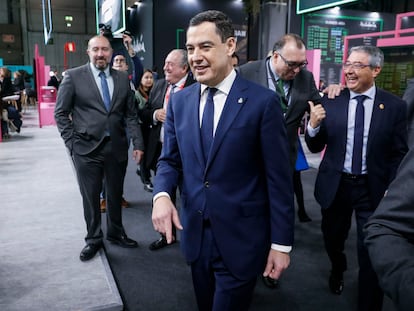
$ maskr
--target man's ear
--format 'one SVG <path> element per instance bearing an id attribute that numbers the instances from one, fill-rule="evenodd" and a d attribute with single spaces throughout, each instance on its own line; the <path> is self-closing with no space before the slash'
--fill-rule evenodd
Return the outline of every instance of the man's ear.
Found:
<path id="1" fill-rule="evenodd" d="M 232 56 L 236 49 L 236 38 L 234 37 L 230 37 L 226 39 L 227 53 L 227 55 Z"/>

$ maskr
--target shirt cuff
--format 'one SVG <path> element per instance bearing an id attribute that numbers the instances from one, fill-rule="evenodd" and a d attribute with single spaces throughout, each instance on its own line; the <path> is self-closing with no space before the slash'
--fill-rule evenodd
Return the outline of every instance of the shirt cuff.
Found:
<path id="1" fill-rule="evenodd" d="M 166 192 L 160 192 L 156 194 L 155 194 L 152 201 L 153 201 L 153 203 L 159 198 L 164 196 L 170 198 L 170 195 Z"/>
<path id="2" fill-rule="evenodd" d="M 307 132 L 310 137 L 314 137 L 319 133 L 320 127 L 321 126 L 315 127 L 317 128 L 312 128 L 310 124 L 311 123 L 308 123 L 307 128 Z"/>
<path id="3" fill-rule="evenodd" d="M 292 246 L 288 246 L 272 243 L 271 248 L 271 249 L 281 252 L 286 253 L 290 253 L 292 249 Z"/>
<path id="4" fill-rule="evenodd" d="M 156 111 L 154 111 L 153 116 L 153 123 L 155 126 L 158 122 L 158 120 L 156 118 Z"/>

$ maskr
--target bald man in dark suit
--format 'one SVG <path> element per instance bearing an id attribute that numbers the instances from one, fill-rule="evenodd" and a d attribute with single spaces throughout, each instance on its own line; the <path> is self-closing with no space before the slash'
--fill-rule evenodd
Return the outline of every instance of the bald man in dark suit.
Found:
<path id="1" fill-rule="evenodd" d="M 100 197 L 103 176 L 105 177 L 107 189 L 106 195 L 107 201 L 108 218 L 107 240 L 122 247 L 137 247 L 137 242 L 128 238 L 123 227 L 121 205 L 124 177 L 128 159 L 128 144 L 125 126 L 125 121 L 134 145 L 133 156 L 139 163 L 142 157 L 144 147 L 140 129 L 137 122 L 137 112 L 133 94 L 130 87 L 127 73 L 111 69 L 109 65 L 113 53 L 109 40 L 103 36 L 95 36 L 89 40 L 87 52 L 90 60 L 88 64 L 66 71 L 64 79 L 61 84 L 58 93 L 55 111 L 55 117 L 59 131 L 72 157 L 76 171 L 83 202 L 84 215 L 87 227 L 86 245 L 80 253 L 80 260 L 84 261 L 92 259 L 102 246 L 103 234 L 101 228 Z"/>

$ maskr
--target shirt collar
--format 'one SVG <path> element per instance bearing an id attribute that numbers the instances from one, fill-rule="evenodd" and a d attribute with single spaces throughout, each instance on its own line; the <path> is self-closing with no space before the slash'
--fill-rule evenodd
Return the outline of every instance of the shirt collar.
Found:
<path id="1" fill-rule="evenodd" d="M 375 93 L 376 89 L 375 84 L 373 86 L 366 91 L 362 93 L 357 93 L 350 90 L 350 98 L 353 99 L 357 96 L 360 95 L 364 95 L 368 97 L 370 99 L 374 99 L 375 97 Z"/>
<path id="2" fill-rule="evenodd" d="M 188 75 L 187 73 L 186 75 L 177 82 L 175 83 L 170 83 L 170 85 L 175 85 L 176 87 L 180 87 L 181 89 L 181 86 L 184 87 L 184 85 L 187 79 Z"/>
<path id="3" fill-rule="evenodd" d="M 227 95 L 228 95 L 236 77 L 236 71 L 233 69 L 227 77 L 214 87 L 215 88 L 216 88 L 221 92 Z M 208 87 L 207 85 L 203 84 L 201 84 L 201 94 L 205 93 L 204 92 Z"/>
<path id="4" fill-rule="evenodd" d="M 91 69 L 94 76 L 99 76 L 99 73 L 102 71 L 98 69 L 91 63 L 89 63 Z M 105 69 L 104 71 L 107 78 L 108 77 L 110 76 L 110 71 L 109 64 Z"/>

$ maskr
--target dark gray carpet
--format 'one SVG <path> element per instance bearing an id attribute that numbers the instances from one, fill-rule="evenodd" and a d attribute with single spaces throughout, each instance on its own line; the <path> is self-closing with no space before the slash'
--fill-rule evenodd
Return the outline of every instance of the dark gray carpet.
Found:
<path id="1" fill-rule="evenodd" d="M 154 252 L 148 250 L 148 245 L 158 237 L 151 224 L 151 194 L 145 192 L 139 178 L 135 173 L 136 165 L 129 163 L 125 184 L 125 196 L 132 206 L 124 210 L 124 223 L 128 235 L 138 241 L 140 245 L 138 249 L 125 249 L 105 242 L 107 257 L 121 296 L 119 296 L 103 252 L 87 263 L 80 262 L 79 253 L 84 244 L 85 226 L 83 219 L 80 194 L 63 144 L 55 127 L 38 128 L 35 109 L 24 114 L 24 127 L 21 134 L 14 134 L 11 139 L 0 144 L 0 311 L 89 310 L 122 310 L 123 303 L 126 311 L 191 311 L 196 309 L 189 269 L 180 253 L 179 244 Z M 291 266 L 284 274 L 278 289 L 272 290 L 265 287 L 259 278 L 251 310 L 262 311 L 273 310 L 334 311 L 356 310 L 357 276 L 355 227 L 351 232 L 347 245 L 349 268 L 345 275 L 345 290 L 341 296 L 332 295 L 329 291 L 327 281 L 330 269 L 327 256 L 324 251 L 320 228 L 321 214 L 312 194 L 316 170 L 312 169 L 303 173 L 306 207 L 313 221 L 309 223 L 296 223 L 296 235 L 294 249 L 291 255 Z M 382 311 L 394 311 L 388 299 Z M 318 157 L 308 155 L 308 160 L 317 162 Z"/>
<path id="2" fill-rule="evenodd" d="M 136 166 L 130 162 L 125 183 L 125 196 L 131 204 L 130 208 L 124 209 L 124 224 L 129 236 L 137 240 L 141 247 L 135 250 L 125 250 L 113 245 L 106 245 L 107 255 L 127 311 L 149 310 L 184 311 L 197 310 L 193 293 L 189 267 L 185 263 L 177 244 L 155 252 L 148 250 L 148 245 L 159 236 L 152 229 L 151 218 L 150 194 L 144 191 L 141 183 L 135 172 Z M 345 289 L 341 296 L 331 294 L 327 283 L 330 267 L 328 259 L 323 247 L 323 242 L 320 230 L 321 219 L 320 210 L 313 197 L 313 187 L 317 170 L 311 169 L 302 173 L 305 196 L 305 205 L 308 213 L 314 221 L 307 223 L 297 222 L 295 226 L 295 240 L 294 249 L 291 255 L 291 266 L 284 274 L 278 289 L 268 289 L 259 278 L 251 310 L 266 311 L 274 310 L 283 311 L 317 311 L 324 310 L 347 311 L 356 310 L 357 288 L 357 269 L 355 227 L 353 227 L 347 243 L 347 251 L 349 268 L 345 275 Z M 383 311 L 394 311 L 390 301 L 386 299 Z"/>
<path id="3" fill-rule="evenodd" d="M 65 147 L 55 126 L 39 128 L 37 122 L 37 111 L 32 108 L 24 114 L 22 130 L 20 134 L 12 134 L 11 138 L 0 143 L 0 311 L 34 311 L 57 310 L 61 311 L 86 310 L 122 310 L 122 302 L 108 265 L 103 251 L 90 262 L 84 263 L 79 260 L 79 253 L 84 245 L 85 227 L 80 195 Z"/>

